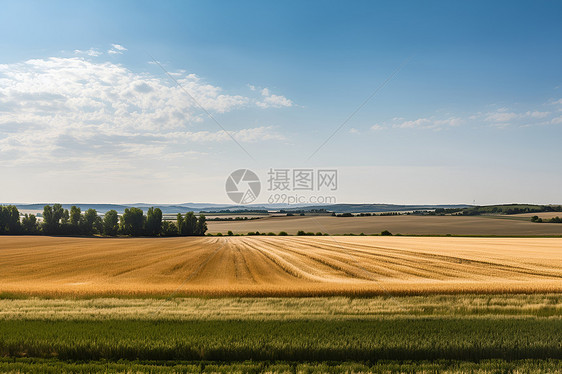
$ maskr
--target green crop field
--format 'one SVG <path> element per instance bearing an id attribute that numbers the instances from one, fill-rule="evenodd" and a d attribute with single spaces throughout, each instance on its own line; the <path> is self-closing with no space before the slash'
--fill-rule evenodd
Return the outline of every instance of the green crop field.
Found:
<path id="1" fill-rule="evenodd" d="M 140 359 L 166 361 L 186 360 L 233 361 L 354 361 L 443 359 L 462 360 L 502 359 L 509 360 L 554 358 L 562 360 L 562 319 L 495 318 L 481 319 L 447 318 L 399 319 L 390 318 L 377 320 L 318 321 L 127 321 L 0 321 L 1 340 L 0 354 L 12 357 L 27 356 L 43 358 L 56 357 L 63 360 L 133 360 Z"/>
<path id="2" fill-rule="evenodd" d="M 0 372 L 153 372 L 162 373 L 185 372 L 274 372 L 284 373 L 333 372 L 467 372 L 559 372 L 562 365 L 562 300 L 558 294 L 535 294 L 531 295 L 444 295 L 360 298 L 227 298 L 209 299 L 193 298 L 171 299 L 13 299 L 6 297 L 0 301 Z"/>

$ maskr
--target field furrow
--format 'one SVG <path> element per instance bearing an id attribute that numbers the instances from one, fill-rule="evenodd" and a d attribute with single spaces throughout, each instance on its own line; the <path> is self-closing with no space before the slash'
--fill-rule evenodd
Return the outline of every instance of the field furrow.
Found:
<path id="1" fill-rule="evenodd" d="M 71 295 L 221 295 L 346 295 L 443 293 L 470 292 L 482 293 L 503 292 L 562 292 L 562 239 L 556 238 L 352 237 L 235 237 L 121 238 L 21 237 L 0 236 L 0 293 Z"/>

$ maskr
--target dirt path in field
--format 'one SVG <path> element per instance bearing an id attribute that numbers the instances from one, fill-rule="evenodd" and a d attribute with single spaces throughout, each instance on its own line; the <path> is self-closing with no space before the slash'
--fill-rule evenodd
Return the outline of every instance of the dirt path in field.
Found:
<path id="1" fill-rule="evenodd" d="M 113 239 L 46 237 L 6 237 L 0 237 L 0 291 L 42 295 L 207 295 L 213 296 L 228 295 L 347 295 L 479 292 L 562 292 L 562 239 L 556 238 L 352 237 L 280 237 L 126 238 Z"/>

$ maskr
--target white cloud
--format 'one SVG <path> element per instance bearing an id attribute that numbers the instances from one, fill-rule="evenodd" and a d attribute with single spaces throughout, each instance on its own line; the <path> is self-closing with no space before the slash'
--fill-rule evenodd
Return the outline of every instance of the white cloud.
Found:
<path id="1" fill-rule="evenodd" d="M 359 130 L 358 130 L 355 128 L 350 128 L 349 131 L 349 133 L 354 134 L 359 134 Z"/>
<path id="2" fill-rule="evenodd" d="M 283 96 L 279 95 L 272 94 L 268 88 L 263 88 L 261 91 L 262 98 L 261 102 L 260 100 L 256 101 L 256 105 L 262 108 L 268 108 L 272 107 L 276 108 L 287 107 L 291 107 L 294 105 L 293 101 Z"/>
<path id="3" fill-rule="evenodd" d="M 91 48 L 87 50 L 77 50 L 79 49 L 74 50 L 74 54 L 81 55 L 85 55 L 93 57 L 96 57 L 102 55 L 103 53 L 94 48 Z"/>
<path id="4" fill-rule="evenodd" d="M 427 127 L 431 122 L 429 119 L 425 118 L 418 118 L 420 119 L 405 121 L 393 125 L 393 127 L 398 128 L 414 128 Z"/>
<path id="5" fill-rule="evenodd" d="M 447 127 L 453 127 L 461 125 L 465 121 L 458 117 L 438 118 L 432 117 L 427 118 L 420 118 L 413 120 L 404 120 L 404 118 L 394 118 L 393 121 L 392 127 L 397 128 L 406 128 L 427 129 L 440 130 Z"/>
<path id="6" fill-rule="evenodd" d="M 107 157 L 107 162 L 115 163 L 130 156 L 129 151 L 137 153 L 146 147 L 152 152 L 163 156 L 172 153 L 171 145 L 187 149 L 189 142 L 223 142 L 230 138 L 222 131 L 194 131 L 190 129 L 207 118 L 199 107 L 179 88 L 169 83 L 165 78 L 143 73 L 135 73 L 122 65 L 109 62 L 94 62 L 81 57 L 65 58 L 52 57 L 44 59 L 32 59 L 20 63 L 0 65 L 0 156 L 5 162 L 26 163 L 57 162 L 93 162 L 94 157 Z M 262 107 L 260 99 L 225 93 L 220 87 L 209 84 L 195 74 L 180 73 L 176 80 L 207 110 L 216 113 L 223 113 L 252 106 Z M 285 138 L 271 127 L 264 126 L 236 130 L 231 133 L 239 142 L 254 142 L 258 140 L 281 140 Z"/>
<path id="7" fill-rule="evenodd" d="M 127 48 L 123 47 L 122 45 L 116 44 L 112 44 L 112 48 L 107 51 L 108 54 L 113 55 L 119 54 L 123 54 L 124 51 L 127 51 Z"/>
<path id="8" fill-rule="evenodd" d="M 437 131 L 447 128 L 455 127 L 463 125 L 483 125 L 504 129 L 512 126 L 523 127 L 553 125 L 562 123 L 562 117 L 556 116 L 562 109 L 553 111 L 538 110 L 549 105 L 562 105 L 562 99 L 556 101 L 552 100 L 545 103 L 538 109 L 532 108 L 522 111 L 516 111 L 506 107 L 497 108 L 496 110 L 487 112 L 478 112 L 461 116 L 457 115 L 420 117 L 416 119 L 407 119 L 403 117 L 395 117 L 388 121 L 372 126 L 370 130 L 377 130 L 389 127 L 401 129 L 428 129 Z"/>
<path id="9" fill-rule="evenodd" d="M 376 124 L 372 126 L 369 128 L 373 131 L 377 131 L 382 130 L 386 127 L 384 127 L 378 124 Z"/>
<path id="10" fill-rule="evenodd" d="M 116 44 L 112 44 L 112 47 L 117 50 L 121 51 L 125 51 L 128 49 L 122 46 L 123 45 Z"/>
<path id="11" fill-rule="evenodd" d="M 461 125 L 464 121 L 461 118 L 457 117 L 449 117 L 451 118 L 441 119 L 437 119 L 432 122 L 437 126 L 446 126 L 453 127 Z"/>
<path id="12" fill-rule="evenodd" d="M 229 134 L 222 130 L 217 131 L 175 132 L 166 134 L 162 137 L 172 141 L 181 139 L 196 142 L 226 142 L 231 141 L 231 136 L 240 142 L 249 143 L 265 140 L 284 140 L 287 138 L 275 131 L 274 127 L 270 126 L 262 126 L 260 127 L 250 128 L 233 131 L 229 131 Z M 158 137 L 161 135 L 155 134 L 152 136 Z"/>
<path id="13" fill-rule="evenodd" d="M 533 118 L 543 118 L 547 117 L 550 113 L 550 112 L 531 111 L 527 111 L 525 114 L 525 116 Z"/>
<path id="14" fill-rule="evenodd" d="M 500 108 L 495 111 L 484 114 L 479 113 L 471 118 L 477 120 L 483 120 L 491 123 L 491 126 L 499 128 L 506 128 L 513 125 L 518 125 L 524 127 L 528 127 L 538 125 L 542 125 L 550 123 L 553 123 L 551 119 L 549 122 L 548 117 L 552 115 L 552 113 L 548 111 L 530 110 L 519 112 L 511 111 L 506 108 Z M 536 121 L 541 120 L 543 121 Z"/>
<path id="15" fill-rule="evenodd" d="M 485 120 L 491 122 L 506 122 L 511 121 L 515 119 L 520 118 L 520 115 L 516 113 L 510 112 L 506 112 L 502 110 L 500 111 L 499 109 L 499 111 L 491 113 L 490 113 L 486 116 Z"/>

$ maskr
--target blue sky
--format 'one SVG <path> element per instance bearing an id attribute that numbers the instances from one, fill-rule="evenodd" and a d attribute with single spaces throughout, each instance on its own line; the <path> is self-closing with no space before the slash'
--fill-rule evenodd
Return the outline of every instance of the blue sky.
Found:
<path id="1" fill-rule="evenodd" d="M 248 167 L 264 177 L 269 168 L 338 168 L 340 182 L 336 197 L 339 202 L 422 203 L 562 203 L 562 146 L 562 3 L 553 1 L 515 2 L 360 1 L 354 2 L 179 1 L 1 2 L 0 25 L 0 172 L 8 182 L 0 192 L 2 202 L 228 202 L 223 185 L 230 171 Z M 185 87 L 254 158 L 249 157 L 150 59 L 150 54 Z M 310 160 L 309 155 L 401 65 L 399 72 Z"/>

